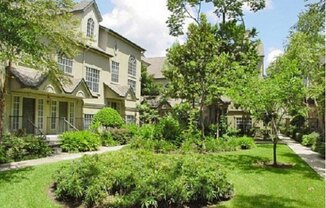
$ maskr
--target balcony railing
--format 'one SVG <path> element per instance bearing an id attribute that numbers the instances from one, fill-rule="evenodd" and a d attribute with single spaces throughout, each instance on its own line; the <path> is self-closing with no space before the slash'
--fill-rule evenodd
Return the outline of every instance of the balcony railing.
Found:
<path id="1" fill-rule="evenodd" d="M 36 122 L 34 122 L 30 119 L 22 116 L 9 116 L 9 132 L 16 132 L 21 131 L 28 134 L 60 134 L 66 131 L 70 131 L 83 130 L 88 128 L 91 123 L 91 119 L 87 118 L 75 118 L 71 119 L 55 117 L 37 117 Z"/>

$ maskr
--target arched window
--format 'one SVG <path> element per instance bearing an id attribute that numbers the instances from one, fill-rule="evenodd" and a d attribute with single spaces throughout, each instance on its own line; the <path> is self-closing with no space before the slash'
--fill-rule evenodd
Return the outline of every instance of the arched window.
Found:
<path id="1" fill-rule="evenodd" d="M 94 20 L 91 18 L 89 18 L 87 22 L 87 35 L 86 33 L 87 37 L 93 37 L 94 35 Z"/>
<path id="2" fill-rule="evenodd" d="M 131 55 L 129 59 L 128 66 L 128 74 L 134 76 L 136 76 L 136 61 L 135 57 Z"/>

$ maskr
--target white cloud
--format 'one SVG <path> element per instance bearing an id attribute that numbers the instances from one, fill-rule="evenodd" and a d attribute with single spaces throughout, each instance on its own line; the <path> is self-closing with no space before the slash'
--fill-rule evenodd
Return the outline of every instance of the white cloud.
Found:
<path id="1" fill-rule="evenodd" d="M 266 10 L 274 8 L 273 7 L 272 0 L 265 0 L 265 8 L 262 10 Z M 250 10 L 250 8 L 248 4 L 245 4 L 242 8 L 244 12 L 251 13 L 249 12 L 253 12 Z"/>
<path id="2" fill-rule="evenodd" d="M 147 50 L 146 55 L 147 57 L 156 56 L 164 56 L 167 48 L 169 48 L 174 42 L 178 41 L 182 42 L 183 38 L 176 38 L 169 35 L 169 29 L 167 28 L 166 21 L 169 15 L 166 5 L 166 0 L 136 0 L 138 1 L 130 0 L 110 0 L 109 4 L 113 6 L 113 10 L 103 15 L 103 20 L 101 24 L 109 28 L 114 30 Z"/>
<path id="3" fill-rule="evenodd" d="M 274 61 L 275 61 L 277 57 L 281 56 L 284 52 L 282 50 L 275 48 L 271 48 L 267 51 L 269 51 L 267 57 L 266 63 L 266 67 L 270 66 L 268 65 L 270 64 Z"/>

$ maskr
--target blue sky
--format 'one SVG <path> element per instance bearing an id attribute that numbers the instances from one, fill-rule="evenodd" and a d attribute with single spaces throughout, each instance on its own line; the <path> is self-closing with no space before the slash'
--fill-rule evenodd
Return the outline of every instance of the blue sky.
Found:
<path id="1" fill-rule="evenodd" d="M 182 38 L 177 39 L 168 35 L 168 30 L 166 27 L 165 22 L 168 15 L 167 9 L 165 8 L 166 0 L 96 0 L 104 20 L 102 24 L 114 30 L 147 50 L 145 54 L 147 57 L 156 56 L 165 56 L 165 49 L 177 40 L 182 41 Z M 254 13 L 247 11 L 245 17 L 245 22 L 247 27 L 255 27 L 259 33 L 257 37 L 263 41 L 265 53 L 265 67 L 276 56 L 282 53 L 289 31 L 290 27 L 294 25 L 297 21 L 299 13 L 304 10 L 307 3 L 303 0 L 267 0 L 267 6 L 264 10 Z"/>

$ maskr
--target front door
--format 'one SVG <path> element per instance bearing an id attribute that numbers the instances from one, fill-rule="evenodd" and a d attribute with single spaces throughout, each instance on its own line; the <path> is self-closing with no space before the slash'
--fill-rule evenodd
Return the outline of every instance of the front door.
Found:
<path id="1" fill-rule="evenodd" d="M 26 133 L 29 134 L 34 134 L 34 125 L 33 127 L 35 120 L 35 99 L 31 98 L 23 98 L 23 119 L 22 128 L 25 129 Z"/>
<path id="2" fill-rule="evenodd" d="M 67 128 L 65 120 L 68 120 L 68 103 L 66 102 L 59 102 L 59 128 L 60 132 L 63 132 L 67 130 Z"/>

